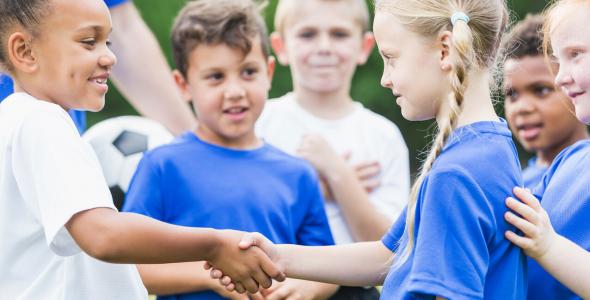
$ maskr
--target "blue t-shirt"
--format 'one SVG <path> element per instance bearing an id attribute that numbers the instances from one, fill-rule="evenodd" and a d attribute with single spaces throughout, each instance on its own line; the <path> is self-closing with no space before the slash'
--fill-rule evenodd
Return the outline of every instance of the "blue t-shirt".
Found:
<path id="1" fill-rule="evenodd" d="M 188 132 L 178 137 L 170 144 L 159 147 L 144 155 L 131 182 L 123 210 L 142 214 L 169 223 L 185 226 L 260 232 L 275 243 L 283 243 L 309 245 L 333 245 L 333 240 L 325 212 L 317 175 L 311 166 L 303 160 L 290 156 L 268 144 L 254 150 L 234 150 L 213 145 L 200 140 L 194 133 Z M 210 291 L 175 296 L 159 297 L 159 299 L 225 299 Z"/>
<path id="2" fill-rule="evenodd" d="M 514 186 L 522 186 L 521 170 L 516 150 L 506 122 L 489 122 L 475 123 L 455 130 L 421 186 L 418 195 L 415 224 L 415 246 L 408 260 L 400 266 L 392 267 L 384 283 L 381 299 L 432 299 L 436 296 L 452 299 L 524 299 L 526 295 L 526 258 L 522 251 L 504 238 L 504 231 L 515 229 L 504 221 L 504 214 L 507 210 L 504 202 Z M 382 240 L 385 246 L 394 252 L 406 246 L 405 211 Z"/>
<path id="3" fill-rule="evenodd" d="M 535 188 L 541 181 L 544 174 L 547 171 L 548 167 L 537 165 L 537 157 L 534 157 L 529 160 L 526 168 L 522 171 L 524 184 L 524 187 L 531 189 Z"/>
<path id="4" fill-rule="evenodd" d="M 13 82 L 10 77 L 5 74 L 0 73 L 0 102 L 2 102 L 6 97 L 14 92 L 13 87 Z M 86 117 L 85 112 L 82 111 L 70 110 L 69 113 L 73 120 L 80 133 L 83 133 L 86 127 Z M 104 0 L 104 1 L 108 7 L 114 7 L 130 0 Z"/>
<path id="5" fill-rule="evenodd" d="M 590 228 L 589 224 L 590 214 L 590 140 L 584 140 L 576 143 L 563 150 L 555 159 L 543 178 L 541 183 L 533 192 L 541 201 L 542 206 L 547 212 L 555 231 L 590 252 Z M 562 300 L 575 299 L 581 299 L 551 276 L 539 265 L 533 260 L 529 258 L 529 288 L 528 299 L 558 299 Z"/>

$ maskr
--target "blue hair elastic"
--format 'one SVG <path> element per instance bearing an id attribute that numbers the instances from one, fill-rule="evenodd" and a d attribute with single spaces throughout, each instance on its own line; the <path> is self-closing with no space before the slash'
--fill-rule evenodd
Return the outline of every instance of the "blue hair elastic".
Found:
<path id="1" fill-rule="evenodd" d="M 470 18 L 463 12 L 455 12 L 451 17 L 451 22 L 454 27 L 456 23 L 458 20 L 463 21 L 467 24 L 469 22 Z"/>

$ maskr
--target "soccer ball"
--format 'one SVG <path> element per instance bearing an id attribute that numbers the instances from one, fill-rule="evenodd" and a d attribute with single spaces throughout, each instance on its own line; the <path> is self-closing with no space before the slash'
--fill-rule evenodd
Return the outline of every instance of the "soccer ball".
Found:
<path id="1" fill-rule="evenodd" d="M 139 162 L 142 157 L 144 152 L 155 147 L 169 142 L 173 139 L 173 135 L 157 122 L 146 118 L 135 116 L 123 116 L 105 120 L 94 125 L 84 133 L 83 137 L 93 148 L 99 160 L 107 183 L 110 189 L 114 203 L 117 209 L 121 210 L 126 192 Z"/>

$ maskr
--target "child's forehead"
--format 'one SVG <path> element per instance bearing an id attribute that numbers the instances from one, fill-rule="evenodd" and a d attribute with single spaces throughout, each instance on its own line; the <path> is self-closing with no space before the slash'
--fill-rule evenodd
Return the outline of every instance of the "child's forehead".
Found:
<path id="1" fill-rule="evenodd" d="M 111 21 L 110 14 L 106 5 L 103 0 L 78 0 L 74 1 L 68 0 L 51 0 L 51 13 L 46 20 L 50 22 L 49 27 L 56 28 L 63 27 L 63 29 L 74 30 L 80 30 L 84 28 L 95 30 L 102 30 L 110 32 L 111 28 Z"/>
<path id="2" fill-rule="evenodd" d="M 242 49 L 230 45 L 224 42 L 214 43 L 203 43 L 199 44 L 192 49 L 190 53 L 189 66 L 193 65 L 202 68 L 226 68 L 229 66 L 237 66 L 251 62 L 265 63 L 268 58 L 266 56 L 262 48 L 259 38 L 251 38 L 252 47 L 247 53 Z M 218 59 L 219 57 L 223 57 L 223 59 Z"/>
<path id="3" fill-rule="evenodd" d="M 364 30 L 368 22 L 368 13 L 362 5 L 355 4 L 356 1 L 336 0 L 301 0 L 294 4 L 290 5 L 286 5 L 282 8 L 283 12 L 278 12 L 276 21 L 280 22 L 283 30 L 288 29 L 303 23 L 313 23 L 314 20 L 319 25 L 328 25 L 332 23 L 357 27 Z"/>

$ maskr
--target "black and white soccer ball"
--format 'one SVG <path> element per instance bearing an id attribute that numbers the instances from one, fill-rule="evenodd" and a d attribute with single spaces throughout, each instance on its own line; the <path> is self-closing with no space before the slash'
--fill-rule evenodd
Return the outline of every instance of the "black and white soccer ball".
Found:
<path id="1" fill-rule="evenodd" d="M 115 206 L 120 210 L 122 208 L 125 194 L 139 162 L 142 157 L 144 152 L 155 147 L 169 142 L 173 139 L 173 135 L 160 124 L 155 121 L 143 117 L 133 116 L 123 116 L 105 120 L 94 125 L 84 133 L 83 137 L 92 147 L 96 153 L 112 195 Z"/>

